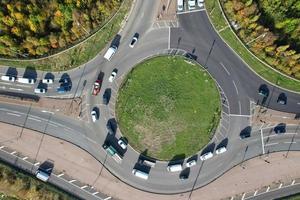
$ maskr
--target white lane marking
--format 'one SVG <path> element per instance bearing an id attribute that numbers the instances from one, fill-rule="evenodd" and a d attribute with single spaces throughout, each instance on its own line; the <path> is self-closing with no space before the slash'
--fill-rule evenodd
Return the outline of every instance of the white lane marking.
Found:
<path id="1" fill-rule="evenodd" d="M 169 26 L 169 30 L 168 43 L 168 49 L 170 49 L 170 38 L 171 32 L 171 28 Z"/>
<path id="2" fill-rule="evenodd" d="M 28 157 L 24 157 L 23 160 L 29 159 L 28 158 Z"/>
<path id="3" fill-rule="evenodd" d="M 194 12 L 205 11 L 205 9 L 198 9 L 200 10 L 187 11 L 181 12 L 176 14 L 180 15 L 179 14 L 193 13 Z"/>
<path id="4" fill-rule="evenodd" d="M 21 87 L 31 88 L 33 86 L 25 85 L 16 84 L 16 86 Z"/>
<path id="5" fill-rule="evenodd" d="M 40 162 L 38 162 L 33 165 L 36 166 L 40 164 Z"/>
<path id="6" fill-rule="evenodd" d="M 241 102 L 239 100 L 238 102 L 240 113 L 241 115 Z"/>
<path id="7" fill-rule="evenodd" d="M 220 66 L 221 65 L 228 75 L 230 75 L 230 73 L 222 62 L 220 62 Z"/>
<path id="8" fill-rule="evenodd" d="M 70 179 L 69 183 L 72 183 L 76 181 L 75 179 L 71 180 Z"/>
<path id="9" fill-rule="evenodd" d="M 270 189 L 270 186 L 269 185 L 266 191 L 267 193 Z"/>
<path id="10" fill-rule="evenodd" d="M 44 110 L 43 110 L 40 112 L 53 114 L 55 113 L 50 111 Z"/>
<path id="11" fill-rule="evenodd" d="M 265 145 L 265 147 L 275 145 L 279 144 L 277 143 L 269 143 Z"/>
<path id="12" fill-rule="evenodd" d="M 12 85 L 12 83 L 4 82 L 0 82 L 1 84 L 8 85 Z"/>
<path id="13" fill-rule="evenodd" d="M 6 87 L 4 86 L 0 86 L 1 89 L 6 89 Z"/>
<path id="14" fill-rule="evenodd" d="M 13 113 L 8 112 L 5 114 L 10 115 L 11 115 L 15 116 L 20 117 L 21 115 Z"/>
<path id="15" fill-rule="evenodd" d="M 23 89 L 17 88 L 9 88 L 10 90 L 19 91 L 23 91 Z"/>
<path id="16" fill-rule="evenodd" d="M 300 102 L 296 103 L 299 105 L 300 105 Z"/>
<path id="17" fill-rule="evenodd" d="M 58 126 L 51 123 L 48 124 L 54 127 L 58 127 Z"/>
<path id="18" fill-rule="evenodd" d="M 295 144 L 297 142 L 283 142 L 286 144 Z"/>
<path id="19" fill-rule="evenodd" d="M 108 200 L 112 198 L 110 197 L 108 197 L 102 200 Z"/>
<path id="20" fill-rule="evenodd" d="M 18 152 L 14 151 L 9 154 L 13 155 Z"/>
<path id="21" fill-rule="evenodd" d="M 92 193 L 92 195 L 95 195 L 99 193 L 100 192 L 96 192 Z"/>
<path id="22" fill-rule="evenodd" d="M 2 149 L 6 146 L 1 146 L 0 149 Z"/>
<path id="23" fill-rule="evenodd" d="M 292 185 L 296 184 L 295 183 L 295 180 L 293 180 L 291 184 Z"/>
<path id="24" fill-rule="evenodd" d="M 265 154 L 264 144 L 263 133 L 262 128 L 260 131 L 261 135 L 261 139 L 262 147 L 263 154 Z"/>
<path id="25" fill-rule="evenodd" d="M 88 187 L 89 186 L 85 185 L 80 188 L 83 189 L 84 189 Z"/>
<path id="26" fill-rule="evenodd" d="M 278 188 L 281 188 L 283 184 L 284 183 L 281 183 Z"/>
<path id="27" fill-rule="evenodd" d="M 233 114 L 229 114 L 229 116 L 238 117 L 245 117 L 250 118 L 252 116 L 250 115 L 245 115 Z"/>
<path id="28" fill-rule="evenodd" d="M 41 122 L 41 120 L 35 118 L 29 117 L 28 118 L 28 119 L 33 120 L 39 122 Z"/>
<path id="29" fill-rule="evenodd" d="M 257 196 L 256 195 L 258 191 L 257 189 L 253 195 L 253 196 Z"/>
<path id="30" fill-rule="evenodd" d="M 234 80 L 232 81 L 236 91 L 237 95 L 239 94 L 238 89 Z"/>
<path id="31" fill-rule="evenodd" d="M 241 200 L 244 200 L 246 193 L 243 193 Z"/>
<path id="32" fill-rule="evenodd" d="M 64 175 L 64 173 L 62 173 L 57 176 L 58 177 L 60 177 Z"/>

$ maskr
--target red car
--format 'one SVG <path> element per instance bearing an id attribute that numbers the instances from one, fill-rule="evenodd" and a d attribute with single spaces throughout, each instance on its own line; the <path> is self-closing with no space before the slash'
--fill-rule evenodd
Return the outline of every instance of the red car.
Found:
<path id="1" fill-rule="evenodd" d="M 92 95 L 97 95 L 100 91 L 101 87 L 101 83 L 102 81 L 100 80 L 96 80 L 93 86 L 93 90 Z"/>

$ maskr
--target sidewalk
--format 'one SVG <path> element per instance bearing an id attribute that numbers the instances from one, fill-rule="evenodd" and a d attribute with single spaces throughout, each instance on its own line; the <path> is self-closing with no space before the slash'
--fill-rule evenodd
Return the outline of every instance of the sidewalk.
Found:
<path id="1" fill-rule="evenodd" d="M 82 182 L 95 187 L 99 191 L 111 196 L 115 199 L 126 200 L 130 198 L 132 200 L 151 200 L 155 199 L 166 200 L 175 200 L 188 199 L 190 193 L 174 195 L 161 195 L 148 193 L 140 191 L 129 186 L 120 181 L 112 175 L 97 161 L 86 152 L 69 143 L 46 135 L 25 129 L 6 124 L 0 122 L 0 140 L 1 146 L 6 146 L 31 158 L 36 158 L 39 163 L 49 159 L 53 160 L 55 170 L 63 172 L 69 176 Z M 252 191 L 279 181 L 288 182 L 300 177 L 300 152 L 289 152 L 288 157 L 285 158 L 286 153 L 282 152 L 278 153 L 270 154 L 268 158 L 256 158 L 248 161 L 243 165 L 245 169 L 239 166 L 232 169 L 224 175 L 208 185 L 200 189 L 196 190 L 192 193 L 191 199 L 196 200 L 200 199 L 211 200 L 223 199 L 234 196 L 248 191 Z"/>

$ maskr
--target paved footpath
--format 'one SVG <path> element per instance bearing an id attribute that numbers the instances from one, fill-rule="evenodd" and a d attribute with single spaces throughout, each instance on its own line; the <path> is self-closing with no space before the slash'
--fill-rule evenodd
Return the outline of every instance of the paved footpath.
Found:
<path id="1" fill-rule="evenodd" d="M 254 191 L 265 186 L 271 185 L 275 182 L 281 181 L 284 182 L 290 182 L 300 177 L 300 152 L 283 152 L 271 154 L 267 157 L 261 158 L 256 158 L 246 162 L 232 169 L 216 180 L 208 185 L 191 193 L 187 193 L 174 195 L 161 195 L 144 192 L 133 188 L 120 181 L 108 172 L 102 165 L 86 152 L 75 146 L 67 142 L 45 135 L 43 139 L 41 133 L 2 123 L 0 123 L 0 145 L 5 146 L 17 152 L 22 152 L 22 155 L 27 156 L 32 159 L 36 158 L 39 163 L 49 159 L 54 161 L 54 167 L 56 171 L 60 171 L 75 179 L 94 187 L 99 191 L 113 197 L 113 199 L 128 200 L 128 199 L 135 200 L 178 200 L 187 199 L 198 200 L 202 199 L 209 200 L 230 198 L 234 196 L 245 192 Z"/>

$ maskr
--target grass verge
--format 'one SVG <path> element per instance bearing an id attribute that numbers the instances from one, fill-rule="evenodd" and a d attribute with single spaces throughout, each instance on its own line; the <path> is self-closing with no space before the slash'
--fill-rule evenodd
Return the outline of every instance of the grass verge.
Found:
<path id="1" fill-rule="evenodd" d="M 265 79 L 274 84 L 283 88 L 293 91 L 300 92 L 300 81 L 297 81 L 282 75 L 261 62 L 246 49 L 237 38 L 230 28 L 225 28 L 227 25 L 226 21 L 223 16 L 217 0 L 206 1 L 206 8 L 210 18 L 217 31 L 221 31 L 219 33 L 224 40 L 253 70 Z"/>
<path id="2" fill-rule="evenodd" d="M 125 81 L 120 89 L 116 107 L 116 111 L 122 134 L 129 140 L 129 144 L 138 151 L 148 156 L 163 160 L 167 160 L 175 158 L 183 158 L 191 155 L 197 152 L 208 143 L 212 136 L 213 130 L 219 123 L 220 113 L 220 100 L 218 90 L 215 83 L 207 72 L 201 69 L 198 65 L 192 64 L 180 57 L 158 57 L 147 60 L 137 65 L 127 76 Z"/>
<path id="3" fill-rule="evenodd" d="M 23 199 L 40 199 L 63 200 L 74 200 L 78 198 L 73 197 L 51 185 L 45 183 L 38 180 L 34 178 L 30 175 L 23 172 L 16 168 L 11 167 L 4 163 L 0 162 L 0 185 L 1 193 L 0 199 L 14 200 Z"/>
<path id="4" fill-rule="evenodd" d="M 8 61 L 0 60 L 1 65 L 26 68 L 27 67 L 33 67 L 38 70 L 49 71 L 65 71 L 76 67 L 80 65 L 85 63 L 96 56 L 106 45 L 117 33 L 120 30 L 123 19 L 130 9 L 132 0 L 124 0 L 124 1 L 119 11 L 111 21 L 99 31 L 79 45 L 64 52 L 58 54 L 54 56 L 37 60 Z"/>

